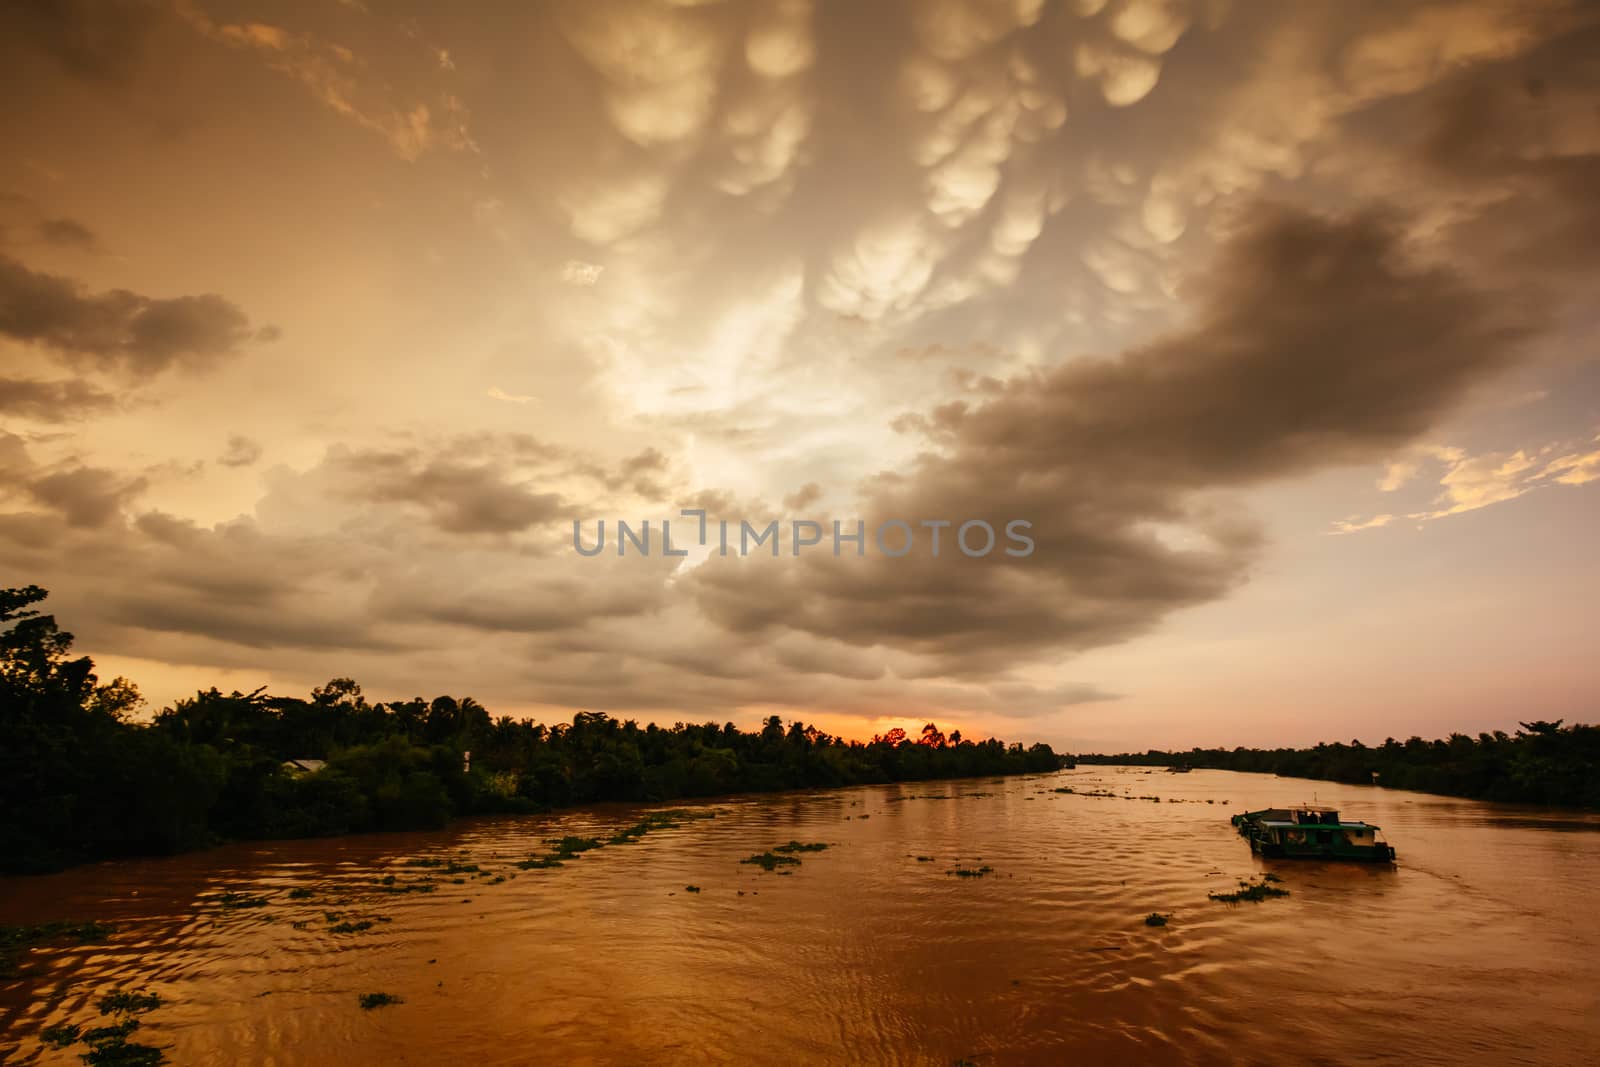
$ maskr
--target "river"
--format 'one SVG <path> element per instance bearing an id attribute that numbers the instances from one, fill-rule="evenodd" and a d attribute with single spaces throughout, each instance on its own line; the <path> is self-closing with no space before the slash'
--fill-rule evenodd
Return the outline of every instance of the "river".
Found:
<path id="1" fill-rule="evenodd" d="M 617 806 L 548 816 L 462 820 L 444 831 L 233 845 L 187 856 L 96 864 L 45 877 L 0 879 L 0 924 L 97 919 L 117 926 L 102 944 L 49 944 L 23 954 L 14 977 L 0 980 L 0 1061 L 75 1065 L 83 1048 L 47 1049 L 38 1034 L 53 1023 L 99 1024 L 96 1000 L 118 986 L 161 995 L 136 1036 L 180 1064 L 759 1064 L 1594 1064 L 1600 1052 L 1600 817 L 1259 775 L 1087 767 L 1055 775 L 878 786 L 678 805 L 702 815 L 535 870 L 513 866 L 564 835 L 608 838 L 652 809 Z M 1313 801 L 1380 825 L 1399 854 L 1395 866 L 1257 860 L 1227 822 L 1232 812 Z M 1267 870 L 1279 875 L 1288 897 L 1230 905 L 1207 899 Z M 770 871 L 739 861 L 791 840 L 829 844 Z M 363 1011 L 358 995 L 381 990 L 401 1002 Z M 1151 912 L 1171 915 L 1165 927 L 1145 925 Z"/>

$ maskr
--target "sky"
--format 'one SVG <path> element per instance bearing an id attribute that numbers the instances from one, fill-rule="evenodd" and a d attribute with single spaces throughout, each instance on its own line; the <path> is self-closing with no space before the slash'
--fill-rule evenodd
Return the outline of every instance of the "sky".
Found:
<path id="1" fill-rule="evenodd" d="M 582 708 L 656 722 L 799 719 L 853 738 L 925 723 L 1074 750 L 1293 744 L 1514 728 L 1520 719 L 1596 719 L 1600 449 L 1600 7 L 1577 0 L 902 0 L 551 0 L 539 3 L 87 1 L 7 4 L 0 21 L 0 164 L 0 585 L 38 584 L 104 678 L 126 674 L 155 708 L 209 686 L 292 694 L 349 675 L 375 700 L 471 694 L 494 712 L 557 721 Z M 717 553 L 716 520 L 780 525 L 782 552 Z M 655 552 L 615 554 L 617 521 L 655 526 Z M 953 551 L 956 528 L 978 520 L 1000 533 L 993 552 Z M 913 534 L 904 556 L 880 548 L 871 532 L 897 519 Z M 833 522 L 868 529 L 864 550 L 831 551 Z M 823 544 L 792 551 L 796 522 L 817 522 Z M 708 513 L 712 546 L 694 545 L 688 508 Z M 661 554 L 662 520 L 688 556 Z M 1004 535 L 1019 520 L 1033 551 Z"/>

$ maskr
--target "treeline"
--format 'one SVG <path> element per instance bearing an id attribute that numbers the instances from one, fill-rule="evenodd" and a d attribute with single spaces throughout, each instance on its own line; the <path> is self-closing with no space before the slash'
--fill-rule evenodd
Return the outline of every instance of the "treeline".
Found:
<path id="1" fill-rule="evenodd" d="M 1460 733 L 1430 741 L 1414 736 L 1403 742 L 1390 737 L 1382 745 L 1369 747 L 1356 740 L 1349 743 L 1324 743 L 1308 749 L 1192 749 L 1186 752 L 1151 751 L 1110 755 L 1078 755 L 1079 763 L 1212 768 L 1383 786 L 1484 800 L 1600 808 L 1600 725 L 1564 725 L 1559 721 L 1522 722 L 1514 735 L 1499 731 L 1471 736 Z"/>
<path id="2" fill-rule="evenodd" d="M 470 697 L 369 704 L 354 681 L 338 678 L 305 699 L 209 690 L 160 711 L 148 725 L 132 721 L 142 698 L 125 679 L 99 684 L 88 657 L 71 658 L 72 635 L 59 630 L 53 618 L 30 609 L 46 592 L 35 586 L 0 591 L 0 721 L 0 871 L 37 873 L 97 858 L 179 852 L 225 839 L 324 836 L 358 831 L 437 828 L 457 814 L 536 811 L 600 801 L 656 801 L 742 792 L 1050 771 L 1061 765 L 1052 748 L 947 737 L 930 724 L 914 739 L 897 729 L 868 743 L 849 742 L 774 716 L 756 733 L 725 724 L 646 726 L 587 711 L 554 726 L 493 715 Z M 326 761 L 310 774 L 289 765 L 296 760 Z"/>

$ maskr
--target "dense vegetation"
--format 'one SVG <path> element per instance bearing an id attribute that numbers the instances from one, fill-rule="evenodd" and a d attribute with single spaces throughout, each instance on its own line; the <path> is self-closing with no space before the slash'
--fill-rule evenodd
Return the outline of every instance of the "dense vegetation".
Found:
<path id="1" fill-rule="evenodd" d="M 1377 783 L 1383 786 L 1486 800 L 1600 808 L 1600 725 L 1564 725 L 1559 721 L 1523 722 L 1513 736 L 1500 731 L 1472 736 L 1456 733 L 1447 739 L 1428 741 L 1414 736 L 1402 743 L 1390 737 L 1381 746 L 1369 747 L 1360 742 L 1321 744 L 1309 749 L 1192 749 L 1186 752 L 1149 751 L 1141 754 L 1078 755 L 1080 763 L 1213 768 L 1354 783 Z"/>
<path id="2" fill-rule="evenodd" d="M 161 711 L 147 724 L 132 720 L 142 698 L 123 678 L 100 685 L 89 659 L 70 657 L 72 635 L 58 629 L 53 618 L 29 609 L 47 594 L 32 586 L 0 591 L 0 674 L 0 872 L 44 871 L 95 858 L 177 852 L 223 839 L 317 836 L 367 830 L 432 828 L 465 813 L 534 811 L 604 800 L 652 801 L 738 792 L 1055 770 L 1060 760 L 1049 747 L 947 738 L 930 723 L 916 739 L 897 729 L 868 743 L 849 742 L 773 716 L 755 733 L 730 724 L 646 726 L 587 711 L 554 726 L 492 715 L 470 697 L 369 704 L 354 681 L 338 678 L 305 699 L 209 690 Z M 311 774 L 289 770 L 287 760 L 326 759 L 326 767 Z"/>

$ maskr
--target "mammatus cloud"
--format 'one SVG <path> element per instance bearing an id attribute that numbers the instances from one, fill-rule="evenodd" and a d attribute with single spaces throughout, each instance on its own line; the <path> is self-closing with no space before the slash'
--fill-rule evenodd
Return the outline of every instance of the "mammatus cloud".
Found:
<path id="1" fill-rule="evenodd" d="M 202 369 L 236 353 L 249 336 L 248 317 L 236 305 L 216 294 L 157 299 L 119 288 L 93 294 L 71 279 L 31 270 L 12 258 L 0 254 L 0 337 L 40 346 L 70 363 L 100 370 L 117 370 L 141 378 L 153 376 L 175 365 Z"/>
<path id="2" fill-rule="evenodd" d="M 967 559 L 946 546 L 936 559 L 923 547 L 906 557 L 711 558 L 682 574 L 676 560 L 605 557 L 578 562 L 565 550 L 572 517 L 639 514 L 661 498 L 673 459 L 655 448 L 611 464 L 524 436 L 485 434 L 382 448 L 335 448 L 311 471 L 278 474 L 256 517 L 207 529 L 154 512 L 120 522 L 140 482 L 105 472 L 24 473 L 19 485 L 36 509 L 0 517 L 0 536 L 29 570 L 48 580 L 66 552 L 106 568 L 106 594 L 84 608 L 136 655 L 200 640 L 220 662 L 250 663 L 247 649 L 298 648 L 304 658 L 410 652 L 414 666 L 464 664 L 463 630 L 527 664 L 524 693 L 537 701 L 602 707 L 796 705 L 869 713 L 877 700 L 919 709 L 964 708 L 1037 715 L 1108 695 L 1093 687 L 1031 680 L 1035 666 L 1146 633 L 1174 611 L 1219 599 L 1244 582 L 1263 547 L 1260 532 L 1229 496 L 1254 485 L 1395 454 L 1429 431 L 1465 394 L 1511 362 L 1527 327 L 1448 268 L 1418 258 L 1392 220 L 1371 212 L 1328 217 L 1266 203 L 1247 214 L 1191 288 L 1188 324 L 1113 357 L 1081 359 L 1006 379 L 974 380 L 969 398 L 933 409 L 920 422 L 927 449 L 910 467 L 869 480 L 857 503 L 863 519 L 1030 521 L 1037 550 L 1026 559 Z M 1551 455 L 1563 474 L 1585 470 L 1584 460 Z M 787 504 L 811 504 L 821 485 L 807 484 Z"/>
<path id="3" fill-rule="evenodd" d="M 986 386 L 972 399 L 938 408 L 923 422 L 932 447 L 910 471 L 884 475 L 862 498 L 869 526 L 884 519 L 986 520 L 998 531 L 1014 518 L 1030 520 L 1038 551 L 1026 558 L 909 557 L 709 560 L 688 583 L 706 613 L 732 632 L 827 634 L 923 654 L 930 672 L 969 675 L 1016 666 L 1048 651 L 1060 654 L 1127 640 L 1178 609 L 1222 597 L 1244 579 L 1261 545 L 1252 524 L 1223 507 L 1216 493 L 1337 466 L 1371 461 L 1426 432 L 1469 390 L 1509 364 L 1526 327 L 1446 267 L 1415 261 L 1393 221 L 1369 212 L 1331 219 L 1268 203 L 1251 211 L 1192 289 L 1192 325 L 1110 359 L 1088 359 Z"/>
<path id="4" fill-rule="evenodd" d="M 1507 365 L 1593 329 L 1581 303 L 1594 285 L 1594 42 L 1581 4 L 1257 5 L 1130 0 L 524 5 L 492 21 L 443 5 L 399 20 L 383 5 L 205 3 L 151 10 L 162 61 L 124 67 L 154 138 L 80 137 L 122 147 L 64 156 L 57 122 L 39 119 L 5 236 L 57 266 L 83 247 L 64 229 L 52 244 L 35 223 L 92 210 L 67 194 L 92 166 L 168 169 L 172 129 L 210 167 L 211 202 L 170 206 L 139 181 L 99 187 L 91 219 L 115 221 L 121 270 L 144 269 L 119 212 L 255 239 L 216 249 L 216 287 L 245 305 L 294 307 L 293 402 L 235 417 L 257 379 L 244 361 L 198 385 L 158 369 L 219 362 L 253 335 L 218 305 L 169 308 L 189 327 L 135 343 L 133 322 L 160 299 L 98 292 L 25 268 L 4 277 L 58 312 L 0 336 L 8 350 L 139 379 L 99 385 L 14 369 L 0 387 L 0 413 L 36 421 L 115 413 L 78 436 L 35 433 L 4 476 L 0 558 L 46 586 L 93 650 L 323 679 L 337 672 L 399 690 L 461 679 L 495 699 L 612 709 L 747 710 L 1043 714 L 1108 693 L 1063 679 L 1072 656 L 1144 635 L 1183 608 L 1228 598 L 1267 556 L 1274 495 L 1249 493 L 1337 466 L 1390 461 L 1381 507 L 1329 502 L 1348 527 L 1394 525 L 1593 475 L 1592 444 L 1503 450 L 1462 427 L 1463 402 Z M 729 518 L 1030 520 L 1037 551 L 1020 561 L 943 555 L 869 559 L 575 559 L 570 521 L 654 517 L 696 504 Z M 205 452 L 205 478 L 264 494 L 236 520 L 205 524 L 180 515 L 193 494 L 162 495 L 171 468 L 131 466 L 150 434 L 129 430 L 137 404 L 106 407 L 129 383 L 196 420 L 170 442 Z M 99 34 L 119 8 L 61 4 L 63 32 L 30 30 L 66 118 L 87 87 L 57 71 L 79 35 L 105 67 L 119 58 Z M 255 105 L 259 123 L 195 125 L 196 100 L 220 78 Z M 259 175 L 228 165 L 242 147 L 279 163 L 272 196 L 226 195 Z M 328 285 L 294 241 L 300 232 L 326 250 Z M 1524 427 L 1506 440 L 1548 441 L 1566 432 Z M 339 345 L 381 335 L 376 359 Z M 1416 442 L 1449 439 L 1460 454 L 1430 455 Z M 497 431 L 534 418 L 541 440 Z"/>

